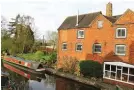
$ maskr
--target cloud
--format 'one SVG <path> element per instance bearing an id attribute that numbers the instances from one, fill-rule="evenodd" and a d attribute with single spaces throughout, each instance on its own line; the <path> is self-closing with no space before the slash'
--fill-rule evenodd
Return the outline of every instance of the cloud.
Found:
<path id="1" fill-rule="evenodd" d="M 102 11 L 104 15 L 105 13 L 105 7 L 109 0 L 43 0 L 45 1 L 40 0 L 36 1 L 38 0 L 25 0 L 23 1 L 10 1 L 6 2 L 6 1 L 1 2 L 1 7 L 2 7 L 1 11 L 2 15 L 6 17 L 9 21 L 12 17 L 13 19 L 18 13 L 22 14 L 29 15 L 35 19 L 35 25 L 36 25 L 38 29 L 37 32 L 39 37 L 42 38 L 43 35 L 45 35 L 46 31 L 50 30 L 52 31 L 56 31 L 57 29 L 68 15 L 69 16 L 76 15 L 77 13 L 78 8 L 80 13 L 80 14 L 93 12 L 100 11 Z M 124 13 L 127 8 L 134 10 L 134 1 L 122 0 L 113 0 L 111 1 L 113 4 L 113 14 L 115 15 Z"/>

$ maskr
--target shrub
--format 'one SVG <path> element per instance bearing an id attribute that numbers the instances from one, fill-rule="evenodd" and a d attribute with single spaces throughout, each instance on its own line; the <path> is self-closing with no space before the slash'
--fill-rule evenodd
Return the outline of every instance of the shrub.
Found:
<path id="1" fill-rule="evenodd" d="M 50 58 L 54 63 L 57 59 L 57 54 L 58 53 L 54 52 L 50 55 Z"/>
<path id="2" fill-rule="evenodd" d="M 84 75 L 84 76 L 97 77 L 102 77 L 102 73 L 103 69 L 102 71 L 102 65 L 99 63 L 95 61 L 89 60 L 83 60 L 85 61 L 81 61 L 79 65 L 80 65 L 80 73 Z"/>
<path id="3" fill-rule="evenodd" d="M 62 67 L 64 72 L 70 72 L 68 73 L 74 74 L 75 72 L 76 71 L 77 71 L 78 60 L 74 57 L 70 57 L 66 56 L 61 59 L 63 60 Z"/>
<path id="4" fill-rule="evenodd" d="M 48 55 L 43 56 L 41 57 L 42 61 L 46 61 L 44 62 L 50 61 L 50 56 Z"/>
<path id="5" fill-rule="evenodd" d="M 37 51 L 34 55 L 34 58 L 32 59 L 38 60 L 42 59 L 40 58 L 45 54 L 41 51 Z"/>
<path id="6" fill-rule="evenodd" d="M 34 54 L 37 56 L 43 56 L 45 54 L 41 51 L 38 51 Z"/>

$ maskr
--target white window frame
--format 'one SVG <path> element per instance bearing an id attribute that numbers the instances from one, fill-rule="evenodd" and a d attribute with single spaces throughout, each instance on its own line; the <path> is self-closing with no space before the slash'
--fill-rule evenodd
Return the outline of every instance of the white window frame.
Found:
<path id="1" fill-rule="evenodd" d="M 67 43 L 63 42 L 65 43 L 62 43 L 62 50 L 67 50 Z M 64 45 L 66 45 L 66 49 L 64 49 Z"/>
<path id="2" fill-rule="evenodd" d="M 93 53 L 101 53 L 102 51 L 102 45 L 100 44 L 93 44 Z M 95 50 L 95 46 L 97 45 L 101 46 L 101 52 L 96 52 Z"/>
<path id="3" fill-rule="evenodd" d="M 76 43 L 76 51 L 82 51 L 83 50 L 83 46 L 82 43 Z M 77 47 L 78 45 L 82 45 L 82 50 L 78 50 Z"/>
<path id="4" fill-rule="evenodd" d="M 107 64 L 104 62 L 103 74 L 103 78 L 116 81 L 125 83 L 129 84 L 134 85 L 134 83 L 130 82 L 129 79 L 130 76 L 134 76 L 134 75 L 129 73 L 130 71 L 129 72 L 130 68 L 130 67 L 118 65 L 113 65 L 116 66 L 116 71 L 115 72 L 111 71 L 111 65 L 113 64 Z M 117 67 L 120 66 L 121 67 L 120 71 L 121 70 L 121 80 L 118 80 L 117 77 L 117 69 L 118 71 Z M 128 73 L 123 73 L 122 70 L 123 72 L 123 67 L 129 68 L 128 69 Z M 128 76 L 127 81 L 123 81 L 123 77 L 122 79 L 123 76 L 122 75 L 127 75 Z M 116 74 L 115 77 L 115 79 L 111 78 L 111 74 L 112 72 Z M 110 65 L 110 70 L 105 70 L 106 65 Z M 109 76 L 107 78 L 106 76 L 106 72 L 105 74 L 106 71 L 109 72 Z M 132 66 L 131 68 L 133 68 Z M 110 61 L 110 63 L 111 63 L 111 62 Z"/>
<path id="5" fill-rule="evenodd" d="M 116 31 L 116 38 L 126 38 L 127 29 L 125 28 L 117 28 Z M 118 30 L 125 30 L 125 36 L 118 36 Z"/>
<path id="6" fill-rule="evenodd" d="M 103 21 L 102 20 L 98 20 L 97 23 L 97 28 L 103 28 Z M 100 26 L 100 24 L 101 24 L 101 25 Z"/>
<path id="7" fill-rule="evenodd" d="M 79 39 L 83 39 L 85 37 L 84 32 L 84 30 L 78 30 L 77 33 L 77 38 Z M 83 36 L 81 36 L 80 37 L 79 32 L 83 32 Z"/>
<path id="8" fill-rule="evenodd" d="M 126 49 L 126 45 L 122 44 L 124 45 L 117 45 L 119 44 L 115 45 L 115 54 L 118 55 L 124 55 L 122 56 L 126 55 Z M 123 53 L 117 53 L 117 47 L 118 47 L 122 46 L 120 47 L 124 46 L 125 52 L 125 53 L 121 54 Z"/>

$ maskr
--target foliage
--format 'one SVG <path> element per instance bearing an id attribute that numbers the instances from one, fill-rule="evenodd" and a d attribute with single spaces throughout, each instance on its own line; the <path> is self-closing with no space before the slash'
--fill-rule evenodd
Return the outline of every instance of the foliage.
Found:
<path id="1" fill-rule="evenodd" d="M 28 53 L 31 49 L 33 45 L 34 41 L 34 34 L 30 25 L 31 25 L 30 18 L 32 17 L 28 16 L 26 16 L 22 15 L 24 16 L 17 15 L 15 19 L 12 19 L 15 21 L 10 22 L 10 31 L 14 34 L 16 35 L 13 37 L 13 44 L 11 50 L 12 48 L 11 52 L 12 54 L 17 53 Z"/>
<path id="2" fill-rule="evenodd" d="M 18 57 L 21 57 L 28 60 L 39 61 L 40 61 L 41 57 L 45 56 L 44 55 L 44 53 L 40 51 L 35 52 L 37 53 L 33 53 L 21 54 L 17 54 Z"/>
<path id="3" fill-rule="evenodd" d="M 55 63 L 57 59 L 57 55 L 56 52 L 54 52 L 50 54 L 47 54 L 41 57 L 41 61 L 47 63 L 47 64 L 51 64 Z"/>
<path id="4" fill-rule="evenodd" d="M 35 56 L 43 56 L 45 54 L 41 51 L 37 51 L 35 54 Z"/>
<path id="5" fill-rule="evenodd" d="M 62 62 L 62 66 L 61 69 L 62 67 L 64 72 L 68 72 L 72 74 L 76 73 L 74 72 L 77 71 L 77 67 L 78 61 L 75 57 L 70 57 L 66 56 L 62 58 L 63 64 Z"/>
<path id="6" fill-rule="evenodd" d="M 10 34 L 8 30 L 7 29 L 7 21 L 2 15 L 1 17 L 1 51 L 4 52 L 2 51 L 7 51 L 11 48 L 12 44 L 12 38 L 10 38 Z"/>
<path id="7" fill-rule="evenodd" d="M 95 61 L 89 60 L 83 60 L 85 61 L 81 61 L 79 65 L 80 65 L 80 70 L 81 74 L 85 75 L 83 76 L 97 77 L 102 77 L 102 73 L 103 69 L 102 71 L 102 65 L 99 63 Z"/>
<path id="8" fill-rule="evenodd" d="M 50 54 L 50 58 L 51 60 L 56 61 L 57 57 L 57 53 L 55 52 L 54 52 Z"/>
<path id="9" fill-rule="evenodd" d="M 12 45 L 12 38 L 10 38 L 8 34 L 6 34 L 2 37 L 1 38 L 1 42 L 2 40 L 1 45 L 1 51 L 6 51 L 10 49 Z"/>
<path id="10" fill-rule="evenodd" d="M 32 47 L 31 52 L 36 52 L 38 49 L 39 51 L 39 49 L 42 44 L 42 42 L 37 40 L 36 39 Z"/>
<path id="11" fill-rule="evenodd" d="M 55 63 L 55 62 L 57 58 L 56 55 L 57 57 L 56 52 L 51 54 L 44 54 L 44 52 L 40 51 L 38 51 L 34 53 L 21 54 L 17 54 L 18 57 L 21 57 L 28 60 L 39 61 L 44 63 L 48 63 L 51 64 Z"/>

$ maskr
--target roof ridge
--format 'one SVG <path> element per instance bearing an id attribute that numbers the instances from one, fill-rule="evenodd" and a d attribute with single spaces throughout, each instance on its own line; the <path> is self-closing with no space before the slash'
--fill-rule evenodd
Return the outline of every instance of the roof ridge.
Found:
<path id="1" fill-rule="evenodd" d="M 75 16 L 71 16 L 67 17 L 58 29 L 58 30 L 63 29 L 77 28 L 89 27 L 89 26 L 94 19 L 99 15 L 102 14 L 100 10 L 99 12 L 95 12 L 83 14 L 79 15 L 79 17 L 78 24 L 80 25 L 76 26 L 76 20 L 77 22 L 76 18 L 77 20 L 76 15 Z"/>
<path id="2" fill-rule="evenodd" d="M 118 15 L 110 16 L 102 15 L 109 18 L 114 18 L 118 16 L 122 16 L 122 14 Z"/>
<path id="3" fill-rule="evenodd" d="M 96 12 L 94 12 L 82 14 L 80 14 L 77 16 L 87 15 L 89 14 L 100 13 L 102 14 L 102 12 L 100 11 Z M 76 16 L 78 15 L 74 15 L 70 16 L 67 17 L 72 17 Z"/>

